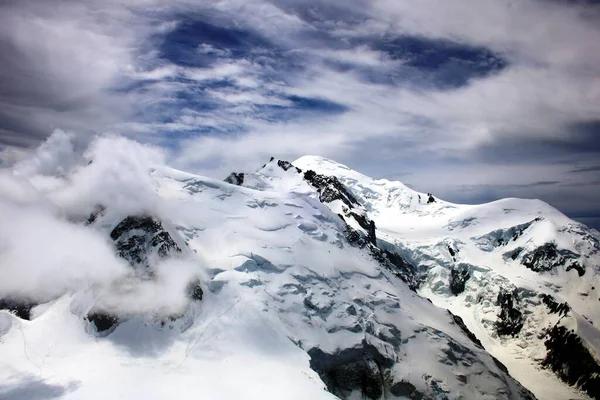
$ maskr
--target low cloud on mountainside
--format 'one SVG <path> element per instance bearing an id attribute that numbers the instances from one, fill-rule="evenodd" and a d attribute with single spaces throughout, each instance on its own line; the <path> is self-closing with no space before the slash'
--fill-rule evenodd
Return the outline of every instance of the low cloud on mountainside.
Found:
<path id="1" fill-rule="evenodd" d="M 0 162 L 11 166 L 58 128 L 75 134 L 69 142 L 76 155 L 98 134 L 113 132 L 159 148 L 170 166 L 221 178 L 233 170 L 254 170 L 271 156 L 292 160 L 304 154 L 317 154 L 337 160 L 372 176 L 398 179 L 449 200 L 474 203 L 510 196 L 542 198 L 570 215 L 594 226 L 600 214 L 597 201 L 600 195 L 599 157 L 600 107 L 600 4 L 589 1 L 553 1 L 531 0 L 516 2 L 427 0 L 416 5 L 407 1 L 350 1 L 339 4 L 317 0 L 187 1 L 136 0 L 114 1 L 31 0 L 27 2 L 9 1 L 0 6 Z M 35 168 L 53 168 L 51 160 L 40 157 Z"/>
<path id="2" fill-rule="evenodd" d="M 151 214 L 161 218 L 161 207 L 149 174 L 152 167 L 163 160 L 162 151 L 121 137 L 107 136 L 95 138 L 84 152 L 74 150 L 72 135 L 57 131 L 32 154 L 10 169 L 0 167 L 0 298 L 24 299 L 36 302 L 44 302 L 55 299 L 64 294 L 85 291 L 95 299 L 95 306 L 119 315 L 148 312 L 180 313 L 187 307 L 186 288 L 190 281 L 204 274 L 202 260 L 185 253 L 174 259 L 153 261 L 154 280 L 141 279 L 125 261 L 117 256 L 107 231 L 111 226 L 93 229 L 83 226 L 83 222 L 98 205 L 107 205 L 105 219 L 114 225 L 127 215 Z"/>

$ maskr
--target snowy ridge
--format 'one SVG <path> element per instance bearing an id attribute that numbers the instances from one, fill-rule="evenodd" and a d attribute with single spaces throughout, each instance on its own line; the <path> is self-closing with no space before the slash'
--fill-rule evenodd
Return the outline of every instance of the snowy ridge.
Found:
<path id="1" fill-rule="evenodd" d="M 598 235 L 541 202 L 511 199 L 479 206 L 458 205 L 428 198 L 398 182 L 374 180 L 332 161 L 307 155 L 293 163 L 272 159 L 255 173 L 233 173 L 224 182 L 153 164 L 151 169 L 139 168 L 149 201 L 116 208 L 107 195 L 88 204 L 85 218 L 71 214 L 61 223 L 88 233 L 113 250 L 115 272 L 101 281 L 76 280 L 44 297 L 32 291 L 0 292 L 0 374 L 0 398 L 48 397 L 73 399 L 206 397 L 213 398 L 278 399 L 334 398 L 489 399 L 580 398 L 593 393 L 598 342 L 597 274 Z M 558 342 L 572 334 L 570 351 L 583 361 L 581 369 L 573 368 Z M 100 173 L 101 159 L 76 170 L 74 177 Z M 541 252 L 536 250 L 550 242 L 556 245 Z M 13 313 L 18 307 L 30 310 L 29 314 Z M 71 251 L 56 247 L 55 252 Z"/>
<path id="2" fill-rule="evenodd" d="M 320 157 L 306 156 L 295 161 L 294 165 L 337 176 L 365 206 L 377 224 L 377 236 L 407 249 L 403 254 L 413 263 L 428 270 L 418 292 L 463 318 L 468 327 L 482 342 L 487 350 L 506 364 L 512 374 L 541 398 L 581 398 L 584 394 L 565 386 L 556 376 L 599 399 L 600 371 L 598 364 L 599 356 L 600 292 L 600 245 L 598 233 L 568 218 L 547 204 L 537 200 L 505 199 L 482 205 L 461 205 L 448 203 L 441 200 L 428 204 L 423 200 L 425 195 L 412 190 L 401 183 L 384 180 L 374 180 L 337 163 Z M 573 342 L 582 341 L 576 350 L 562 346 L 552 348 L 546 345 L 562 326 L 573 332 Z M 551 302 L 568 305 L 568 313 L 557 314 L 547 305 Z M 588 357 L 587 371 L 577 367 L 581 357 Z M 588 352 L 588 356 L 571 355 Z M 564 343 L 567 339 L 554 342 Z"/>

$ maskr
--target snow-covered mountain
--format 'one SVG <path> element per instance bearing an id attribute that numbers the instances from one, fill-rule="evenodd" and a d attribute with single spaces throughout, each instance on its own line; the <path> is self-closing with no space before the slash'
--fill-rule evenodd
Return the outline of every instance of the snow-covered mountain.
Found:
<path id="1" fill-rule="evenodd" d="M 156 165 L 149 171 L 139 163 L 109 175 L 98 157 L 60 181 L 32 178 L 25 187 L 9 174 L 0 175 L 0 186 L 11 189 L 0 193 L 0 277 L 16 276 L 0 286 L 0 397 L 1 398 L 183 398 L 304 399 L 308 398 L 431 399 L 531 399 L 598 398 L 600 334 L 598 255 L 600 235 L 539 201 L 511 199 L 478 206 L 455 205 L 413 190 L 400 183 L 372 179 L 335 162 L 307 155 L 292 163 L 273 159 L 254 173 L 233 173 L 224 182 Z M 131 170 L 142 171 L 140 178 L 114 192 L 108 189 L 88 190 L 90 179 L 100 176 L 118 181 Z"/>
<path id="2" fill-rule="evenodd" d="M 537 200 L 505 199 L 483 205 L 462 205 L 450 203 L 413 190 L 398 182 L 372 179 L 335 162 L 318 157 L 308 156 L 295 160 L 294 165 L 337 177 L 366 209 L 369 217 L 376 222 L 378 239 L 383 246 L 390 246 L 425 273 L 419 284 L 418 293 L 461 317 L 489 352 L 505 364 L 512 375 L 541 398 L 579 398 L 582 394 L 572 390 L 575 386 L 595 398 L 600 398 L 600 369 L 598 365 L 600 350 L 600 335 L 597 327 L 600 322 L 600 234 L 568 218 L 547 204 Z"/>

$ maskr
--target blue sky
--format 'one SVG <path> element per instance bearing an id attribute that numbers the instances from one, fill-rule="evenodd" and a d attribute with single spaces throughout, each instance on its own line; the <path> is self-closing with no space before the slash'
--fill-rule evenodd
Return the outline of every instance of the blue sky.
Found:
<path id="1" fill-rule="evenodd" d="M 418 3 L 401 0 L 327 2 L 317 0 L 179 1 L 141 0 L 108 1 L 34 0 L 0 4 L 0 161 L 8 166 L 59 128 L 74 132 L 81 149 L 95 134 L 113 132 L 164 148 L 175 167 L 222 178 L 231 170 L 254 170 L 271 156 L 292 160 L 307 153 L 330 157 L 372 176 L 398 180 L 452 201 L 474 203 L 512 196 L 542 199 L 591 225 L 600 226 L 600 51 L 600 4 L 587 1 L 424 0 Z"/>

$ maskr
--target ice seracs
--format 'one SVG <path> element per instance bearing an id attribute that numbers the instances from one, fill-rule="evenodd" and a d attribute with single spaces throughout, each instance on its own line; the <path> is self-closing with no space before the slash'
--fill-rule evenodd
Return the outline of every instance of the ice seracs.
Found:
<path id="1" fill-rule="evenodd" d="M 583 396 L 599 397 L 600 377 L 597 372 L 600 347 L 600 334 L 597 327 L 600 322 L 599 236 L 597 232 L 571 220 L 549 205 L 538 200 L 506 199 L 482 205 L 466 205 L 452 204 L 439 199 L 434 203 L 426 203 L 424 194 L 413 190 L 398 182 L 372 179 L 336 162 L 315 156 L 305 156 L 293 162 L 297 166 L 336 176 L 362 204 L 377 227 L 377 236 L 402 248 L 407 261 L 427 272 L 417 292 L 463 318 L 467 326 L 482 342 L 487 350 L 508 366 L 509 372 L 541 398 L 561 398 Z M 595 360 L 584 374 L 580 366 L 580 359 Z"/>

